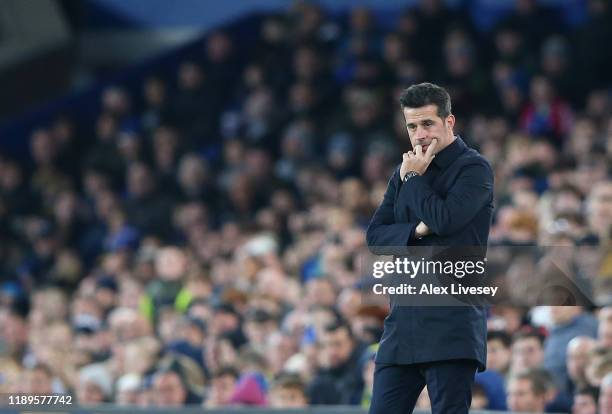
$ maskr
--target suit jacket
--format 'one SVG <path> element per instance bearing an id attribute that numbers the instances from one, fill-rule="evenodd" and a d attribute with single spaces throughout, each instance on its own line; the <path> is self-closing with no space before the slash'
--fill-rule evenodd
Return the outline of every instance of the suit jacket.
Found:
<path id="1" fill-rule="evenodd" d="M 405 183 L 401 182 L 398 166 L 391 178 L 382 202 L 374 214 L 367 231 L 367 242 L 371 251 L 376 254 L 384 253 L 385 248 L 403 246 L 417 246 L 454 247 L 459 250 L 479 246 L 485 254 L 493 211 L 493 171 L 486 159 L 469 147 L 457 136 L 451 144 L 438 153 L 424 174 L 411 178 Z M 474 305 L 456 306 L 402 306 L 392 299 L 390 313 L 385 320 L 384 331 L 376 358 L 376 363 L 409 364 L 452 359 L 472 359 L 478 361 L 480 372 L 486 368 L 486 308 Z M 434 232 L 417 241 L 414 237 L 414 230 L 421 220 Z"/>

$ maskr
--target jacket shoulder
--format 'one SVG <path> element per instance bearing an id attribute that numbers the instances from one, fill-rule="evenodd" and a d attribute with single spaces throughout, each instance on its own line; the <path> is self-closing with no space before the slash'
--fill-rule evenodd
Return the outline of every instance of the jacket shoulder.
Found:
<path id="1" fill-rule="evenodd" d="M 489 171 L 492 176 L 493 174 L 493 169 L 489 161 L 476 150 L 472 148 L 467 148 L 460 158 L 461 162 L 461 168 L 468 166 L 475 165 L 479 165 L 485 167 Z"/>

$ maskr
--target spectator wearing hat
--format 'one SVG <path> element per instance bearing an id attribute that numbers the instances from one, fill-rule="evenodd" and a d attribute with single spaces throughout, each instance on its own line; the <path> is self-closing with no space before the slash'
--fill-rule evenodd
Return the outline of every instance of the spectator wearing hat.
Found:
<path id="1" fill-rule="evenodd" d="M 263 406 L 267 404 L 267 398 L 266 394 L 267 390 L 267 382 L 261 372 L 253 371 L 246 369 L 244 374 L 239 378 L 235 386 L 230 399 L 231 404 L 245 405 L 250 406 Z"/>
<path id="2" fill-rule="evenodd" d="M 205 352 L 203 348 L 206 340 L 207 330 L 205 323 L 197 318 L 187 316 L 183 316 L 176 322 L 172 321 L 171 323 L 174 327 L 172 334 L 165 347 L 166 351 L 184 355 L 192 359 L 203 371 L 206 376 L 210 373 L 204 358 Z"/>

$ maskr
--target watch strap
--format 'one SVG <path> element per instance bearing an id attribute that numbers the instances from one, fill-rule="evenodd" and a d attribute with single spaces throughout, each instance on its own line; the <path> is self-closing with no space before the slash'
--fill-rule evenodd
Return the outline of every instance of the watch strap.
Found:
<path id="1" fill-rule="evenodd" d="M 414 177 L 420 175 L 418 172 L 414 171 L 408 171 L 404 176 L 402 180 L 404 183 L 408 181 L 409 179 Z"/>

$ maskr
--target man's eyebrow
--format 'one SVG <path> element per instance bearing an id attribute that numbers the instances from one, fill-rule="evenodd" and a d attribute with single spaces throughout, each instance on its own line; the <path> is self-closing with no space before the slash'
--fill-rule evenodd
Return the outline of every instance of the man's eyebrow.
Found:
<path id="1" fill-rule="evenodd" d="M 420 121 L 418 121 L 422 124 L 428 122 L 434 122 L 434 120 L 429 118 L 427 118 Z M 406 125 L 409 126 L 417 124 L 414 122 L 407 122 Z"/>

